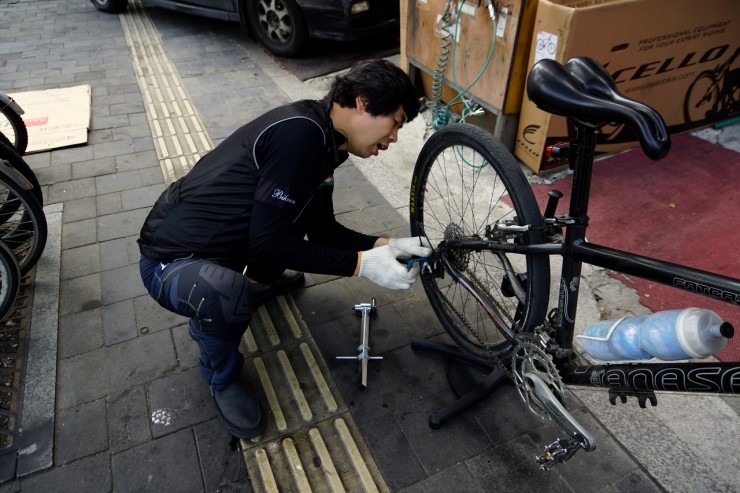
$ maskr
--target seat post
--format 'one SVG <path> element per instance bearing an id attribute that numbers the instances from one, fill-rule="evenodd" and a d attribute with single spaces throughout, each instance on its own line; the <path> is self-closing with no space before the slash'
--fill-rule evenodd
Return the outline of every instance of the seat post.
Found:
<path id="1" fill-rule="evenodd" d="M 571 348 L 572 344 L 582 262 L 574 257 L 571 245 L 584 241 L 586 229 L 588 223 L 587 210 L 596 140 L 596 127 L 571 119 L 568 126 L 575 129 L 570 145 L 569 161 L 573 174 L 569 214 L 573 222 L 566 226 L 563 257 L 562 272 L 558 311 L 560 329 L 556 337 L 558 344 L 565 349 Z"/>

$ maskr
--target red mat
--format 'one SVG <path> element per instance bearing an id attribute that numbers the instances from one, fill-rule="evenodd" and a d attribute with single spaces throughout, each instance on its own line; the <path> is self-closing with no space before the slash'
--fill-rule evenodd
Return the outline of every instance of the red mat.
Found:
<path id="1" fill-rule="evenodd" d="M 661 161 L 650 161 L 639 148 L 598 161 L 594 166 L 587 237 L 591 242 L 709 271 L 740 279 L 740 153 L 713 144 L 691 135 L 673 137 L 671 153 Z M 683 308 L 693 306 L 710 309 L 734 325 L 738 333 L 717 356 L 722 361 L 740 361 L 740 307 L 640 279 L 614 274 L 639 293 L 641 303 L 653 311 Z M 571 176 L 550 185 L 532 185 L 542 211 L 547 201 L 547 190 L 559 189 L 564 195 L 559 204 L 558 213 L 566 213 L 570 194 Z"/>

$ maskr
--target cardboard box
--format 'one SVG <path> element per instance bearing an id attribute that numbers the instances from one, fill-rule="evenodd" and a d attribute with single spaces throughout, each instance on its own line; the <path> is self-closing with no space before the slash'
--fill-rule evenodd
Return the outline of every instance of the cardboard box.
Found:
<path id="1" fill-rule="evenodd" d="M 740 3 L 736 0 L 707 0 L 698 4 L 695 0 L 540 0 L 534 24 L 528 68 L 541 58 L 550 58 L 563 62 L 575 56 L 589 56 L 604 65 L 614 78 L 620 91 L 626 96 L 652 106 L 662 115 L 673 135 L 739 115 L 740 105 L 737 95 L 740 76 Z M 515 155 L 538 174 L 561 168 L 568 163 L 545 158 L 544 153 L 545 146 L 567 140 L 567 127 L 565 118 L 550 115 L 537 109 L 524 94 L 515 147 Z M 606 125 L 599 136 L 597 152 L 614 152 L 638 145 L 631 129 Z"/>
<path id="2" fill-rule="evenodd" d="M 498 113 L 516 115 L 519 111 L 528 59 L 529 43 L 537 2 L 533 0 L 493 1 L 498 14 L 495 32 L 485 1 L 448 2 L 448 0 L 407 0 L 407 28 L 405 54 L 411 64 L 424 70 L 431 75 L 436 71 L 444 71 L 445 84 L 457 90 L 464 89 L 473 84 L 466 95 Z M 442 49 L 445 23 L 449 25 L 450 41 L 446 51 Z M 493 54 L 486 67 L 491 47 L 491 43 L 495 40 Z M 446 58 L 446 64 L 441 62 Z"/>

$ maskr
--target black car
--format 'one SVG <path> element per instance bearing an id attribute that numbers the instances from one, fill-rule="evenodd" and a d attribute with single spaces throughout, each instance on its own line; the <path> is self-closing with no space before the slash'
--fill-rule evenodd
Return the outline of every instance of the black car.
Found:
<path id="1" fill-rule="evenodd" d="M 243 29 L 252 33 L 273 54 L 286 57 L 296 57 L 306 47 L 308 38 L 347 41 L 362 38 L 399 25 L 399 0 L 186 0 L 142 0 L 145 4 L 211 18 L 239 22 Z M 116 13 L 125 11 L 129 0 L 90 0 L 97 9 L 105 12 Z"/>

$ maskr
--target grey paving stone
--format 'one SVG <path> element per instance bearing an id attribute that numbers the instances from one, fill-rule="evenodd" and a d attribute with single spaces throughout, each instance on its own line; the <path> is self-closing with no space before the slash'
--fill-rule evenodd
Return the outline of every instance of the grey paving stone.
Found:
<path id="1" fill-rule="evenodd" d="M 106 450 L 108 446 L 106 415 L 106 403 L 104 398 L 75 407 L 57 412 L 55 443 L 55 465 L 62 465 Z"/>
<path id="2" fill-rule="evenodd" d="M 66 249 L 78 247 L 95 243 L 97 239 L 96 219 L 85 219 L 72 223 L 65 223 L 62 234 L 62 248 Z"/>
<path id="3" fill-rule="evenodd" d="M 51 185 L 49 192 L 49 201 L 53 203 L 93 196 L 96 194 L 94 178 L 83 178 L 61 182 L 56 182 Z"/>
<path id="4" fill-rule="evenodd" d="M 407 221 L 403 218 L 388 204 L 384 204 L 376 206 L 370 207 L 365 209 L 353 211 L 337 215 L 337 220 L 348 228 L 368 234 L 377 235 L 385 233 L 405 226 Z"/>
<path id="5" fill-rule="evenodd" d="M 141 186 L 141 181 L 140 176 L 137 170 L 130 170 L 109 175 L 97 176 L 96 179 L 96 185 L 98 193 L 102 194 L 134 189 Z"/>
<path id="6" fill-rule="evenodd" d="M 143 208 L 151 208 L 162 193 L 163 189 L 162 185 L 158 183 L 152 185 L 124 191 L 121 193 L 122 205 L 123 210 L 129 210 Z"/>
<path id="7" fill-rule="evenodd" d="M 114 490 L 121 493 L 147 491 L 169 491 L 181 493 L 202 492 L 204 487 L 192 429 L 186 429 L 163 437 L 114 455 L 112 459 L 112 474 Z M 174 456 L 178 460 L 171 460 Z"/>
<path id="8" fill-rule="evenodd" d="M 132 242 L 135 246 L 135 239 L 132 237 L 125 237 L 99 243 L 101 263 L 101 270 L 108 270 L 123 267 L 131 264 L 130 251 L 132 247 Z"/>
<path id="9" fill-rule="evenodd" d="M 146 291 L 142 283 L 138 265 L 130 265 L 123 267 L 104 271 L 100 273 L 101 285 L 101 298 L 103 305 L 114 303 L 146 294 Z"/>
<path id="10" fill-rule="evenodd" d="M 208 386 L 201 378 L 198 368 L 193 368 L 182 372 L 156 379 L 147 386 L 147 399 L 150 410 L 152 435 L 156 438 L 199 424 L 216 416 L 216 412 Z"/>
<path id="11" fill-rule="evenodd" d="M 139 332 L 136 323 L 133 300 L 127 299 L 119 302 L 103 306 L 102 312 L 103 316 L 103 327 L 105 338 L 105 345 L 109 346 L 132 339 L 136 338 Z"/>
<path id="12" fill-rule="evenodd" d="M 65 249 L 62 253 L 61 266 L 61 279 L 69 279 L 83 276 L 99 272 L 101 263 L 98 243 L 74 248 Z"/>
<path id="13" fill-rule="evenodd" d="M 124 211 L 101 216 L 99 210 L 98 221 L 98 241 L 105 241 L 113 239 L 135 235 L 138 235 L 145 218 L 148 213 L 148 209 L 135 209 L 137 210 Z"/>
<path id="14" fill-rule="evenodd" d="M 60 360 L 58 364 L 57 385 L 65 391 L 57 393 L 57 408 L 62 409 L 68 409 L 104 397 L 107 393 L 107 369 L 106 352 L 103 347 L 74 357 Z"/>
<path id="15" fill-rule="evenodd" d="M 51 164 L 54 166 L 91 160 L 93 156 L 92 148 L 88 146 L 76 146 L 51 150 Z"/>
<path id="16" fill-rule="evenodd" d="M 431 309 L 429 302 L 425 294 L 416 295 L 397 301 L 394 305 L 398 312 L 405 326 L 407 326 L 415 339 L 424 339 L 436 336 L 445 333 L 445 330 Z M 414 292 L 417 288 L 421 288 L 421 282 L 417 282 L 412 289 Z"/>
<path id="17" fill-rule="evenodd" d="M 496 485 L 487 485 L 481 486 L 472 475 L 465 464 L 457 464 L 447 469 L 413 485 L 398 491 L 401 493 L 488 493 L 494 491 L 507 491 L 498 488 Z"/>
<path id="18" fill-rule="evenodd" d="M 108 430 L 110 449 L 113 454 L 123 451 L 150 441 L 152 437 L 149 422 L 149 413 L 147 405 L 145 389 L 141 386 L 136 386 L 108 396 L 107 402 L 108 406 Z"/>
<path id="19" fill-rule="evenodd" d="M 164 191 L 165 188 L 164 183 L 164 177 L 160 166 L 159 166 L 145 168 L 140 170 L 140 172 L 142 179 L 142 184 L 146 186 L 151 185 L 160 185 L 160 192 Z"/>
<path id="20" fill-rule="evenodd" d="M 416 406 L 396 413 L 396 418 L 404 434 L 428 475 L 433 475 L 459 462 L 467 460 L 480 454 L 489 449 L 492 445 L 481 428 L 474 419 L 474 415 L 468 411 L 445 423 L 440 429 L 434 430 L 430 429 L 428 424 L 431 413 L 441 407 L 450 400 L 451 393 L 443 393 L 423 400 Z"/>
<path id="21" fill-rule="evenodd" d="M 124 139 L 101 143 L 93 145 L 93 157 L 97 159 L 114 156 L 126 155 L 134 151 L 133 142 L 129 139 Z M 130 123 L 127 115 L 115 115 L 113 116 L 93 118 L 93 127 L 94 129 L 122 126 L 126 126 Z"/>
<path id="22" fill-rule="evenodd" d="M 60 359 L 68 358 L 74 356 L 99 348 L 103 347 L 104 341 L 102 326 L 102 317 L 100 308 L 94 308 L 92 309 L 61 316 L 59 322 L 58 346 Z"/>
<path id="23" fill-rule="evenodd" d="M 114 214 L 122 211 L 120 192 L 119 192 L 96 196 L 96 203 L 99 216 Z"/>
<path id="24" fill-rule="evenodd" d="M 187 324 L 183 324 L 172 329 L 172 335 L 174 340 L 177 357 L 181 370 L 184 370 L 195 367 L 199 365 L 199 351 L 198 346 L 190 337 Z"/>
<path id="25" fill-rule="evenodd" d="M 60 286 L 60 304 L 59 309 L 60 315 L 65 315 L 95 308 L 101 306 L 100 274 L 93 274 L 87 276 L 61 281 Z"/>
<path id="26" fill-rule="evenodd" d="M 152 151 L 145 151 L 141 152 L 134 152 L 124 155 L 115 157 L 115 162 L 118 170 L 124 172 L 143 169 L 158 165 L 158 160 L 156 152 Z M 144 137 L 151 141 L 152 139 L 148 124 L 134 127 L 128 127 L 132 138 L 137 137 Z M 131 129 L 138 128 L 145 129 L 146 133 L 142 133 L 142 135 L 137 135 L 138 132 L 131 132 Z"/>
<path id="27" fill-rule="evenodd" d="M 73 162 L 71 166 L 72 179 L 79 179 L 95 177 L 103 175 L 109 175 L 117 173 L 115 158 L 111 157 L 102 158 L 93 160 Z"/>
<path id="28" fill-rule="evenodd" d="M 148 294 L 134 298 L 134 307 L 137 326 L 140 331 L 146 327 L 149 332 L 152 332 L 169 329 L 185 323 L 188 319 L 169 311 L 162 307 L 150 296 Z"/>
<path id="29" fill-rule="evenodd" d="M 335 188 L 333 200 L 335 213 L 339 214 L 351 211 L 362 210 L 371 207 L 380 205 L 386 202 L 380 193 L 373 187 L 367 187 L 358 185 L 367 181 L 355 167 L 345 163 L 335 170 Z"/>
<path id="30" fill-rule="evenodd" d="M 359 300 L 347 303 L 346 298 L 349 288 L 349 279 L 340 279 L 334 282 L 322 284 L 299 290 L 291 295 L 299 309 L 304 320 L 309 327 L 327 322 L 351 314 L 354 304 L 364 302 Z"/>
<path id="31" fill-rule="evenodd" d="M 387 485 L 392 491 L 396 491 L 425 479 L 426 474 L 405 437 L 394 418 L 391 414 L 386 414 L 359 425 L 366 443 L 370 449 L 375 460 L 383 474 Z"/>
<path id="32" fill-rule="evenodd" d="M 38 180 L 41 185 L 52 185 L 61 182 L 66 182 L 73 179 L 72 168 L 73 166 L 69 164 L 61 164 L 59 165 L 50 166 L 37 169 L 34 171 Z"/>
<path id="33" fill-rule="evenodd" d="M 247 472 L 243 458 L 236 444 L 232 442 L 232 438 L 219 419 L 212 419 L 195 427 L 195 438 L 206 491 L 223 491 L 224 487 L 231 485 L 244 487 L 247 480 Z M 250 491 L 249 490 L 235 489 L 235 491 Z"/>
<path id="34" fill-rule="evenodd" d="M 64 203 L 63 221 L 71 223 L 87 219 L 95 218 L 97 213 L 96 206 L 96 201 L 95 197 L 87 197 L 85 198 L 69 201 Z"/>
<path id="35" fill-rule="evenodd" d="M 59 467 L 22 479 L 22 492 L 27 493 L 47 493 L 52 490 L 57 493 L 103 492 L 111 490 L 111 472 L 109 455 L 105 453 L 100 453 L 65 465 L 65 467 Z"/>
<path id="36" fill-rule="evenodd" d="M 107 348 L 108 366 L 108 384 L 110 392 L 116 392 L 124 389 L 160 378 L 177 367 L 177 363 L 172 340 L 168 331 L 139 336 L 135 339 L 118 344 Z"/>

